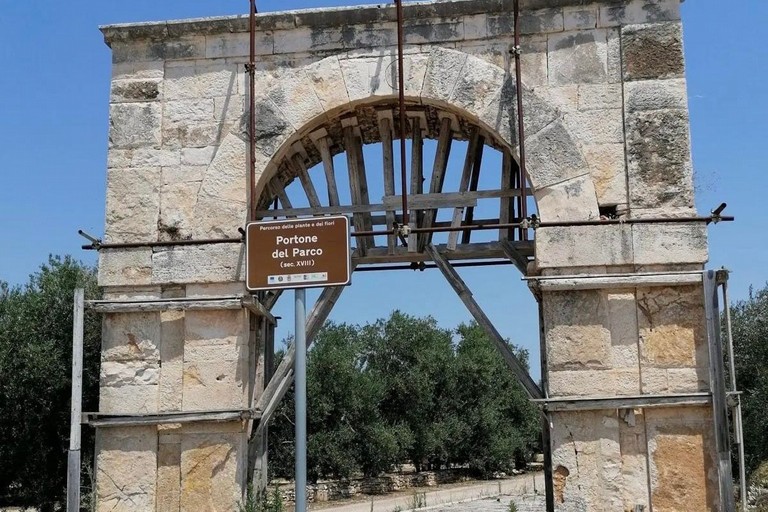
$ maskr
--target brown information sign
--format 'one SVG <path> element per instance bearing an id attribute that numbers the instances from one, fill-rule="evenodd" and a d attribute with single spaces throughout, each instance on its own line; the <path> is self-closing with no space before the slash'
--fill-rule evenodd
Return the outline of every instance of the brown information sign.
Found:
<path id="1" fill-rule="evenodd" d="M 350 250 L 349 219 L 345 216 L 334 216 L 302 219 L 252 222 L 246 226 L 246 286 L 249 291 L 335 286 L 348 284 L 350 280 Z"/>

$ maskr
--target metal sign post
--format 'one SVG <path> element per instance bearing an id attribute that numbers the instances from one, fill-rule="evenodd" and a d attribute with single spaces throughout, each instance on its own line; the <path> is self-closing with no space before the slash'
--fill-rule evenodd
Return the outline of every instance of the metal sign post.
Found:
<path id="1" fill-rule="evenodd" d="M 280 221 L 266 221 L 249 223 L 246 228 L 246 285 L 249 291 L 283 289 L 295 289 L 295 360 L 294 364 L 295 386 L 295 511 L 306 512 L 307 463 L 306 372 L 307 340 L 306 329 L 306 288 L 349 285 L 351 273 L 349 219 L 345 216 L 334 216 Z"/>
<path id="2" fill-rule="evenodd" d="M 303 287 L 295 290 L 295 336 L 296 356 L 294 368 L 295 374 L 295 511 L 300 512 L 306 512 L 306 489 L 307 479 L 306 456 L 307 435 L 306 428 L 306 327 L 306 291 Z"/>

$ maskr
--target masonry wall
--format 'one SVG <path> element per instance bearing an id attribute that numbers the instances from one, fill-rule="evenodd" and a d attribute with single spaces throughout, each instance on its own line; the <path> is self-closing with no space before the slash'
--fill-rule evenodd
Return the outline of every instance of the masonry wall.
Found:
<path id="1" fill-rule="evenodd" d="M 575 0 L 522 0 L 522 60 L 530 177 L 542 220 L 586 220 L 613 213 L 631 218 L 692 215 L 693 188 L 679 2 L 674 0 L 583 3 Z M 247 20 L 243 17 L 102 27 L 113 56 L 105 242 L 141 242 L 237 236 L 246 219 L 247 176 L 246 105 Z M 708 363 L 700 285 L 682 287 L 540 292 L 544 321 L 547 388 L 551 397 L 659 394 L 708 390 Z M 257 189 L 263 190 L 295 142 L 352 106 L 395 98 L 391 73 L 395 62 L 396 29 L 393 9 L 365 7 L 259 15 L 257 38 Z M 682 409 L 610 410 L 555 413 L 552 441 L 557 510 L 630 510 L 635 504 L 653 504 L 654 510 L 716 510 L 717 498 L 709 407 Z M 248 408 L 260 390 L 252 377 L 262 371 L 258 338 L 250 334 L 248 316 L 243 310 L 108 314 L 104 322 L 100 408 L 102 412 L 127 413 Z M 406 81 L 409 99 L 452 110 L 477 123 L 514 149 L 514 106 L 511 2 L 460 0 L 406 6 Z M 100 510 L 235 510 L 246 470 L 246 422 L 99 429 L 97 433 L 97 485 Z M 545 275 L 595 274 L 701 269 L 707 258 L 706 228 L 698 224 L 650 225 L 635 224 L 537 229 L 535 262 L 529 273 Z M 101 250 L 98 276 L 108 298 L 206 297 L 244 294 L 242 246 L 220 245 Z"/>

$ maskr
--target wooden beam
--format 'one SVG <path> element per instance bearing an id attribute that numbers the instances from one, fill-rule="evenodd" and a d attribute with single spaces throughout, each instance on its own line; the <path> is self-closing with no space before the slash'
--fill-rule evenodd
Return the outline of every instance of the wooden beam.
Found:
<path id="1" fill-rule="evenodd" d="M 292 158 L 292 164 L 300 180 L 303 189 L 308 199 L 310 207 L 320 207 L 321 205 L 316 190 L 307 170 L 306 166 L 301 156 L 294 154 Z"/>
<path id="2" fill-rule="evenodd" d="M 84 288 L 76 288 L 74 292 L 73 309 L 73 344 L 71 382 L 71 401 L 70 434 L 68 456 L 67 481 L 67 512 L 79 512 L 80 508 L 81 458 L 81 423 L 82 401 L 83 359 L 84 335 Z"/>
<path id="3" fill-rule="evenodd" d="M 242 420 L 255 417 L 249 409 L 242 410 L 194 411 L 180 411 L 139 414 L 117 414 L 87 413 L 83 414 L 82 422 L 95 427 L 113 427 L 166 424 L 201 422 L 222 422 Z"/>
<path id="4" fill-rule="evenodd" d="M 277 320 L 265 306 L 260 302 L 252 297 L 244 297 L 242 300 L 242 306 L 258 317 L 262 317 L 268 322 L 274 325 L 277 325 Z"/>
<path id="5" fill-rule="evenodd" d="M 707 406 L 713 401 L 710 393 L 692 393 L 690 394 L 648 395 L 602 397 L 561 397 L 545 399 L 534 399 L 533 402 L 541 406 L 545 410 L 550 412 L 567 411 L 581 411 L 613 409 L 624 409 L 684 406 Z"/>
<path id="6" fill-rule="evenodd" d="M 243 309 L 243 296 L 234 296 L 232 297 L 213 297 L 162 299 L 114 301 L 103 300 L 97 301 L 89 301 L 87 305 L 90 310 L 100 313 L 127 313 L 173 311 L 194 310 L 228 310 Z"/>
<path id="7" fill-rule="evenodd" d="M 474 161 L 477 155 L 477 146 L 482 143 L 482 137 L 480 134 L 479 129 L 475 128 L 470 138 L 466 154 L 459 187 L 459 194 L 468 191 L 471 174 L 474 167 Z M 456 227 L 460 226 L 464 211 L 464 207 L 456 207 L 453 214 L 451 226 Z M 459 233 L 457 230 L 449 234 L 448 243 L 448 248 L 452 250 L 456 249 Z"/>
<path id="8" fill-rule="evenodd" d="M 267 185 L 272 194 L 272 195 L 278 197 L 280 203 L 284 209 L 292 209 L 292 205 L 283 185 L 276 176 Z M 275 210 L 271 210 L 265 216 L 275 216 Z M 286 215 L 286 217 L 291 218 L 291 216 Z"/>
<path id="9" fill-rule="evenodd" d="M 415 209 L 455 207 L 460 210 L 458 217 L 460 226 L 461 214 L 464 208 L 471 205 L 475 206 L 478 199 L 509 197 L 519 197 L 519 190 L 478 190 L 476 191 L 452 192 L 448 193 L 408 195 L 409 207 L 412 201 Z M 397 211 L 402 201 L 402 195 L 395 195 L 382 197 L 382 203 L 362 205 L 348 205 L 283 209 L 265 210 L 257 210 L 256 214 L 260 217 L 314 216 L 318 215 L 363 213 L 393 211 Z"/>
<path id="10" fill-rule="evenodd" d="M 531 377 L 525 367 L 520 361 L 473 297 L 471 292 L 465 283 L 449 262 L 433 245 L 426 245 L 426 251 L 441 271 L 475 319 L 484 330 L 504 359 L 507 365 L 531 398 L 540 399 L 544 397 L 541 390 Z"/>
<path id="11" fill-rule="evenodd" d="M 412 118 L 412 137 L 411 172 L 410 195 L 423 194 L 423 144 L 421 122 L 419 116 Z M 410 220 L 409 224 L 413 227 L 421 226 L 422 214 L 421 210 L 411 207 L 410 212 Z M 413 252 L 417 252 L 418 236 L 414 233 L 409 235 L 408 242 L 409 251 Z"/>
<path id="12" fill-rule="evenodd" d="M 310 137 L 320 153 L 323 165 L 326 180 L 329 202 L 329 206 L 338 206 L 340 202 L 335 176 L 335 172 L 333 158 L 330 151 L 328 135 L 324 128 L 310 134 Z"/>
<path id="13" fill-rule="evenodd" d="M 382 148 L 383 165 L 382 166 L 385 198 L 384 196 L 384 203 L 388 197 L 394 197 L 395 193 L 394 176 L 393 140 L 392 133 L 392 112 L 387 110 L 388 116 L 383 112 L 379 112 L 379 129 Z M 386 224 L 388 228 L 392 228 L 395 221 L 395 210 L 386 210 Z M 396 245 L 396 235 L 387 235 L 387 245 L 389 250 L 393 255 Z"/>
<path id="14" fill-rule="evenodd" d="M 477 191 L 479 180 L 479 176 L 481 169 L 484 146 L 484 138 L 481 138 L 478 142 L 476 149 L 477 152 L 474 159 L 469 186 L 469 191 Z M 474 207 L 467 207 L 465 214 L 465 225 L 471 225 L 474 217 Z M 471 238 L 471 231 L 465 230 L 462 235 L 462 243 L 469 243 Z"/>
<path id="15" fill-rule="evenodd" d="M 362 160 L 362 154 L 358 156 L 358 151 L 362 153 L 362 145 L 360 138 L 354 134 L 354 126 L 347 126 L 343 128 L 351 198 L 353 205 L 371 206 L 367 200 L 367 186 L 363 194 L 364 182 L 361 181 L 361 176 L 364 176 L 364 168 L 361 173 L 360 164 Z M 353 213 L 353 223 L 355 231 L 367 231 L 366 217 L 364 216 L 364 212 Z M 372 237 L 357 237 L 356 241 L 358 250 L 364 254 L 369 246 L 373 246 Z"/>
<path id="16" fill-rule="evenodd" d="M 506 256 L 511 260 L 524 276 L 527 276 L 528 258 L 522 255 L 512 243 L 507 239 L 502 239 L 499 243 Z"/>
<path id="17" fill-rule="evenodd" d="M 435 156 L 429 190 L 430 194 L 437 194 L 441 193 L 444 184 L 452 140 L 451 120 L 448 116 L 441 119 L 441 127 Z M 431 208 L 424 213 L 424 217 L 422 225 L 425 227 L 433 227 L 437 214 L 437 209 Z M 422 252 L 427 243 L 431 243 L 433 237 L 433 233 L 424 233 L 419 236 L 418 243 L 418 252 Z"/>
<path id="18" fill-rule="evenodd" d="M 513 188 L 513 159 L 509 150 L 504 149 L 502 157 L 501 183 L 500 190 L 508 190 Z M 513 215 L 513 208 L 512 203 L 513 199 L 509 198 L 500 198 L 500 214 L 499 212 L 500 223 L 504 224 L 509 223 Z M 509 228 L 503 228 L 499 230 L 499 240 L 501 241 L 510 239 L 510 233 L 513 231 Z"/>
<path id="19" fill-rule="evenodd" d="M 453 261 L 464 260 L 509 259 L 498 241 L 478 243 L 462 244 L 454 250 L 449 250 L 445 244 L 435 246 L 440 253 L 446 258 Z M 353 261 L 361 265 L 368 264 L 407 263 L 426 261 L 431 261 L 430 257 L 424 253 L 410 252 L 405 247 L 398 247 L 394 255 L 389 255 L 386 248 L 378 247 L 368 251 L 365 256 L 353 255 Z M 513 243 L 517 250 L 526 255 L 533 255 L 533 245 L 531 241 Z"/>

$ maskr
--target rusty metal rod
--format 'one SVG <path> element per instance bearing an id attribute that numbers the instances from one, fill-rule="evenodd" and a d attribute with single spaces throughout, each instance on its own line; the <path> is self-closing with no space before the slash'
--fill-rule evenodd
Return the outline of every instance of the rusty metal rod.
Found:
<path id="1" fill-rule="evenodd" d="M 541 222 L 535 225 L 528 221 L 524 222 L 500 223 L 460 226 L 454 227 L 448 226 L 415 228 L 411 231 L 415 233 L 425 233 L 446 232 L 470 230 L 495 230 L 522 227 L 534 228 L 588 226 L 624 224 L 669 224 L 703 222 L 707 224 L 722 222 L 730 222 L 735 220 L 734 216 L 714 216 L 706 216 L 667 218 L 615 219 L 551 222 Z M 117 249 L 134 248 L 202 245 L 244 243 L 244 237 L 232 238 L 164 241 L 125 243 L 101 243 L 81 246 L 83 250 Z M 350 233 L 354 237 L 397 234 L 397 230 L 366 231 L 361 231 Z"/>
<path id="2" fill-rule="evenodd" d="M 394 265 L 386 265 L 366 266 L 358 265 L 353 272 L 368 272 L 390 270 L 420 270 L 438 268 L 435 264 L 422 262 L 422 264 Z M 460 267 L 491 266 L 511 265 L 513 262 L 509 260 L 501 260 L 497 261 L 458 262 L 451 263 L 451 266 L 455 268 Z"/>
<path id="3" fill-rule="evenodd" d="M 249 30 L 250 32 L 250 44 L 248 70 L 249 74 L 249 181 L 250 185 L 248 207 L 249 205 L 249 216 L 251 220 L 256 220 L 256 204 L 257 200 L 256 195 L 256 154 L 255 133 L 256 125 L 255 102 L 255 71 L 256 21 L 256 0 L 250 0 Z"/>
<path id="4" fill-rule="evenodd" d="M 525 185 L 527 177 L 525 143 L 524 119 L 523 102 L 522 95 L 523 89 L 522 82 L 521 59 L 520 26 L 519 0 L 514 0 L 514 45 L 516 88 L 517 110 L 517 125 L 518 131 L 520 179 L 519 183 L 521 195 L 519 215 L 523 218 L 527 218 L 527 204 L 526 189 Z M 521 229 L 520 232 L 522 240 L 527 240 L 528 235 L 527 229 Z"/>
<path id="5" fill-rule="evenodd" d="M 403 17 L 402 0 L 394 0 L 396 5 L 397 25 L 398 53 L 398 86 L 399 108 L 400 150 L 401 183 L 402 193 L 402 209 L 403 225 L 409 226 L 409 218 L 407 192 L 406 148 L 406 143 L 405 139 L 406 127 L 405 101 L 404 92 L 404 71 L 403 54 L 404 50 Z"/>
<path id="6" fill-rule="evenodd" d="M 425 233 L 446 232 L 470 230 L 493 230 L 526 227 L 534 229 L 540 228 L 607 225 L 618 224 L 660 224 L 667 223 L 671 224 L 680 223 L 705 222 L 706 223 L 735 221 L 733 216 L 710 216 L 708 217 L 654 218 L 626 219 L 626 220 L 617 219 L 574 221 L 550 222 L 541 222 L 536 224 L 529 222 L 518 222 L 460 226 L 456 227 L 447 226 L 435 227 L 413 228 L 410 232 L 417 233 Z M 351 233 L 351 236 L 393 235 L 396 230 L 381 230 L 379 231 L 359 231 Z"/>

